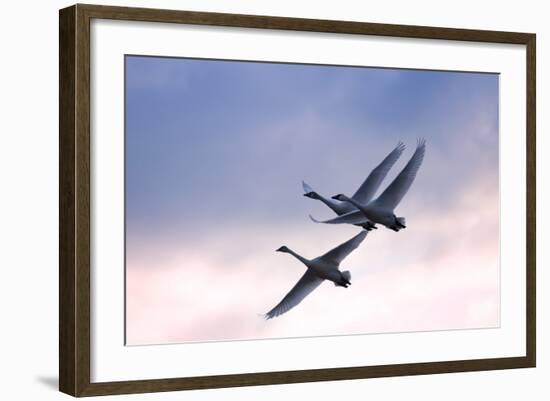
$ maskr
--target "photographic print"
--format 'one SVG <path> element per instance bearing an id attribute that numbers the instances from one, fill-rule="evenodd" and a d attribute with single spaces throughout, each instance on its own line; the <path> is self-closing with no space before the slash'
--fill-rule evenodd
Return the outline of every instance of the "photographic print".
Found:
<path id="1" fill-rule="evenodd" d="M 404 69 L 127 55 L 125 59 L 125 344 L 136 345 L 493 328 L 500 326 L 499 220 L 499 75 L 493 73 Z"/>

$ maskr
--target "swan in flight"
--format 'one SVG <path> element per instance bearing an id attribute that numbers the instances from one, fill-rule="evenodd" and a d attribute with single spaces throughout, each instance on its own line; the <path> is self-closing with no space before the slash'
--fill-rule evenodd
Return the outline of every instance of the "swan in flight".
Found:
<path id="1" fill-rule="evenodd" d="M 417 145 L 417 147 L 413 155 L 407 164 L 399 174 L 378 198 L 368 203 L 361 203 L 354 199 L 341 194 L 337 195 L 331 198 L 344 202 L 348 202 L 355 206 L 358 210 L 349 212 L 338 217 L 324 221 L 319 221 L 310 216 L 312 220 L 318 223 L 337 224 L 361 224 L 367 221 L 381 224 L 394 231 L 398 231 L 406 227 L 404 217 L 395 217 L 394 210 L 400 202 L 411 186 L 422 163 L 424 158 L 426 144 L 424 139 L 419 139 Z"/>
<path id="2" fill-rule="evenodd" d="M 400 142 L 397 145 L 384 159 L 368 176 L 352 197 L 357 202 L 361 204 L 366 204 L 370 202 L 389 171 L 401 155 L 405 148 L 404 143 Z M 315 191 L 306 183 L 302 180 L 302 184 L 304 191 L 304 196 L 321 201 L 334 211 L 339 216 L 346 214 L 353 211 L 357 211 L 357 208 L 352 204 L 348 202 L 343 202 L 333 199 L 326 198 Z M 363 218 L 361 223 L 352 223 L 363 227 L 369 231 L 377 228 L 373 223 Z"/>
<path id="3" fill-rule="evenodd" d="M 321 256 L 310 260 L 301 256 L 285 246 L 280 247 L 277 251 L 290 254 L 307 266 L 307 270 L 295 285 L 277 305 L 265 315 L 265 319 L 270 319 L 287 312 L 297 305 L 326 279 L 332 281 L 335 285 L 347 288 L 350 284 L 351 275 L 349 271 L 339 271 L 339 265 L 353 250 L 357 248 L 367 235 L 367 231 L 362 230 L 359 234 Z"/>

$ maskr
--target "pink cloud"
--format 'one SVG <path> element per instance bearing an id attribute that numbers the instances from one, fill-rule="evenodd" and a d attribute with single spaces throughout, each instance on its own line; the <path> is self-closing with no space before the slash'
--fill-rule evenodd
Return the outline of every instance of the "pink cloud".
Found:
<path id="1" fill-rule="evenodd" d="M 353 235 L 357 229 L 347 226 L 323 226 L 304 221 L 292 226 L 285 225 L 265 227 L 220 225 L 206 237 L 184 235 L 176 241 L 155 243 L 133 240 L 128 247 L 127 274 L 127 341 L 129 345 L 175 342 L 246 339 L 415 331 L 494 327 L 500 324 L 498 182 L 488 177 L 481 177 L 443 210 L 427 210 L 417 203 L 403 207 L 399 214 L 407 216 L 408 228 L 396 234 L 382 228 L 370 234 L 362 245 L 342 265 L 352 271 L 352 285 L 349 289 L 337 288 L 326 282 L 289 313 L 267 322 L 259 316 L 277 303 L 300 277 L 305 268 L 289 256 L 273 252 L 279 246 L 285 244 L 307 257 L 315 257 Z"/>

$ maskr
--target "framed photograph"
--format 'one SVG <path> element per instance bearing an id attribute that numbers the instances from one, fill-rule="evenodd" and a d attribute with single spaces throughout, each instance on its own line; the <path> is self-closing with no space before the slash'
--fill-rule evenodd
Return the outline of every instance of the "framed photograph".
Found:
<path id="1" fill-rule="evenodd" d="M 535 34 L 87 5 L 77 5 L 60 10 L 60 391 L 75 396 L 117 394 L 535 367 Z"/>

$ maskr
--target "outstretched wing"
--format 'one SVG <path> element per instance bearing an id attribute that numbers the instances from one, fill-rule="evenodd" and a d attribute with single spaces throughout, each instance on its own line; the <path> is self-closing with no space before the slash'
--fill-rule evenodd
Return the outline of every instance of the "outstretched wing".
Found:
<path id="1" fill-rule="evenodd" d="M 304 181 L 302 181 L 302 186 L 305 193 L 315 192 L 314 191 L 305 181 Z"/>
<path id="2" fill-rule="evenodd" d="M 312 270 L 308 269 L 296 284 L 276 306 L 265 315 L 265 319 L 271 319 L 287 312 L 298 304 L 309 294 L 321 284 L 324 280 L 315 274 Z"/>
<path id="3" fill-rule="evenodd" d="M 397 145 L 376 168 L 372 170 L 372 171 L 352 197 L 355 200 L 362 204 L 365 204 L 372 200 L 373 197 L 388 173 L 405 149 L 405 145 L 400 141 Z"/>
<path id="4" fill-rule="evenodd" d="M 367 218 L 360 210 L 355 210 L 331 219 L 323 221 L 317 220 L 313 216 L 309 215 L 310 219 L 316 223 L 333 224 L 363 224 L 368 222 Z"/>
<path id="5" fill-rule="evenodd" d="M 395 179 L 377 199 L 376 203 L 380 206 L 386 209 L 393 210 L 397 206 L 409 189 L 415 178 L 424 158 L 426 144 L 424 139 L 419 139 L 416 150 L 407 164 Z"/>
<path id="6" fill-rule="evenodd" d="M 361 232 L 349 240 L 343 243 L 321 256 L 320 259 L 324 260 L 324 261 L 338 265 L 354 250 L 356 249 L 367 236 L 367 231 L 363 230 Z"/>

